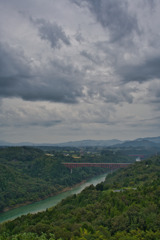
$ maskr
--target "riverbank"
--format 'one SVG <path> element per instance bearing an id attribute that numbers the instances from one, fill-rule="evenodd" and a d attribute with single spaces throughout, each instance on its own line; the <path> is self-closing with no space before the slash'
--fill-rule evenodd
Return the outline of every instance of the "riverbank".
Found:
<path id="1" fill-rule="evenodd" d="M 12 220 L 23 215 L 31 214 L 40 212 L 45 211 L 45 210 L 55 206 L 56 205 L 62 200 L 74 194 L 77 194 L 81 192 L 82 190 L 91 185 L 96 185 L 99 183 L 104 181 L 106 177 L 107 173 L 106 173 L 99 175 L 87 180 L 84 180 L 79 183 L 75 184 L 73 188 L 73 186 L 65 188 L 61 191 L 59 192 L 62 192 L 51 197 L 46 198 L 45 200 L 41 200 L 37 202 L 31 203 L 27 205 L 24 205 L 0 214 L 0 223 L 6 222 L 7 221 Z"/>
<path id="2" fill-rule="evenodd" d="M 58 195 L 64 192 L 66 192 L 72 190 L 72 189 L 82 185 L 83 184 L 90 179 L 91 179 L 98 176 L 98 175 L 94 176 L 93 176 L 85 180 L 83 180 L 80 182 L 69 187 L 69 186 L 64 188 L 61 190 L 45 196 L 45 197 L 34 199 L 36 200 L 30 201 L 26 201 L 22 203 L 19 203 L 13 206 L 9 206 L 4 208 L 3 211 L 0 212 L 0 214 L 10 211 L 14 209 L 18 209 L 17 208 L 25 206 L 36 203 L 37 202 L 45 200 L 51 197 L 57 196 Z"/>
<path id="3" fill-rule="evenodd" d="M 2 213 L 5 213 L 11 210 L 16 209 L 20 207 L 25 206 L 41 201 L 45 200 L 50 197 L 53 197 L 65 192 L 72 190 L 72 189 L 82 185 L 83 184 L 88 180 L 85 180 L 81 181 L 81 182 L 71 186 L 72 187 L 67 187 L 56 193 L 51 194 L 46 196 L 46 197 L 36 199 L 35 201 L 25 201 L 27 202 L 17 204 L 13 206 L 4 208 L 5 209 L 1 212 L 0 211 L 0 215 Z"/>

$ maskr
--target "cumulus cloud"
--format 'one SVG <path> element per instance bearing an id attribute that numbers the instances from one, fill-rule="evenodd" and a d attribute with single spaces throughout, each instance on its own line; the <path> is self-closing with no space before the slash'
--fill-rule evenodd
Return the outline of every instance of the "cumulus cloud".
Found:
<path id="1" fill-rule="evenodd" d="M 15 99 L 14 101 L 9 98 L 2 102 L 2 103 L 0 111 L 0 119 L 1 119 L 0 123 L 0 127 L 6 127 L 13 126 L 17 128 L 21 127 L 24 128 L 25 126 L 40 127 L 38 126 L 50 128 L 48 127 L 53 127 L 62 123 L 64 120 L 63 116 L 60 114 L 58 110 L 54 109 L 53 107 L 49 109 L 47 108 L 46 108 L 45 104 L 41 104 L 37 102 L 32 103 L 32 106 L 28 101 L 27 104 L 24 100 L 16 98 Z"/>
<path id="2" fill-rule="evenodd" d="M 14 135 L 24 135 L 24 126 L 26 126 L 25 134 L 32 141 L 33 136 L 40 136 L 40 132 L 47 138 L 57 141 L 57 136 L 68 138 L 73 136 L 82 139 L 86 136 L 90 138 L 106 138 L 122 136 L 122 129 L 126 134 L 138 137 L 144 123 L 142 133 L 146 134 L 146 130 L 151 136 L 152 130 L 151 125 L 155 124 L 154 133 L 159 133 L 158 123 L 160 95 L 159 85 L 160 73 L 160 41 L 159 28 L 160 20 L 159 16 L 160 4 L 158 0 L 137 0 L 133 1 L 125 0 L 69 0 L 53 1 L 47 0 L 38 2 L 34 0 L 22 1 L 16 0 L 10 1 L 1 0 L 0 28 L 1 32 L 0 52 L 0 133 L 8 133 L 6 140 L 10 138 L 15 139 Z M 151 117 L 155 116 L 154 121 L 148 121 Z M 55 139 L 53 133 L 57 134 Z"/>
<path id="3" fill-rule="evenodd" d="M 134 98 L 132 93 L 136 92 L 135 91 L 135 87 L 131 87 L 126 85 L 125 86 L 121 85 L 117 86 L 112 86 L 111 84 L 107 83 L 100 84 L 94 83 L 88 90 L 88 95 L 89 95 L 91 99 L 98 99 L 106 103 L 110 103 L 114 104 L 119 105 L 125 102 L 128 103 L 132 103 Z"/>

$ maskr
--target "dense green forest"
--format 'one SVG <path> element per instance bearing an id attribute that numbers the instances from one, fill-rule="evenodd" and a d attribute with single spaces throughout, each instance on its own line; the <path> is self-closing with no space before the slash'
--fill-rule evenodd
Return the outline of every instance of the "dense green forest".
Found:
<path id="1" fill-rule="evenodd" d="M 160 156 L 156 156 L 146 160 L 135 163 L 126 169 L 120 169 L 112 174 L 108 175 L 104 183 L 98 184 L 95 188 L 93 185 L 83 190 L 80 194 L 69 197 L 64 200 L 56 206 L 44 212 L 36 214 L 30 214 L 18 218 L 13 221 L 0 225 L 0 240 L 30 240 L 35 239 L 39 240 L 70 239 L 84 239 L 92 240 L 96 239 L 103 240 L 137 240 L 141 239 L 149 240 L 160 239 L 160 162 Z"/>
<path id="2" fill-rule="evenodd" d="M 106 169 L 98 168 L 84 168 L 74 169 L 71 175 L 70 169 L 68 169 L 61 163 L 67 161 L 74 161 L 74 157 L 65 154 L 60 148 L 58 151 L 53 151 L 49 153 L 40 149 L 35 148 L 31 147 L 7 147 L 5 148 L 0 148 L 0 212 L 18 205 L 43 199 L 49 196 L 54 195 L 66 188 L 74 185 L 93 176 L 103 173 L 107 171 Z M 90 156 L 84 158 L 90 161 Z"/>

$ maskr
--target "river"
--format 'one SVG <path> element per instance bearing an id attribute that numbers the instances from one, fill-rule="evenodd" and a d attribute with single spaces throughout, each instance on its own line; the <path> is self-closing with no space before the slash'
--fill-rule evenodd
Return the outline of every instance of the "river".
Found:
<path id="1" fill-rule="evenodd" d="M 0 214 L 0 223 L 10 220 L 12 220 L 23 215 L 27 215 L 29 213 L 35 213 L 40 212 L 46 210 L 46 209 L 56 205 L 57 204 L 63 199 L 73 194 L 77 194 L 81 192 L 84 188 L 91 185 L 92 183 L 94 186 L 97 185 L 99 183 L 104 181 L 106 176 L 107 176 L 107 173 L 100 175 L 95 177 L 88 180 L 84 183 L 79 186 L 75 187 L 72 188 L 72 189 L 65 192 L 59 194 L 55 196 L 47 198 L 47 199 L 36 202 L 35 203 L 23 206 L 17 208 Z"/>

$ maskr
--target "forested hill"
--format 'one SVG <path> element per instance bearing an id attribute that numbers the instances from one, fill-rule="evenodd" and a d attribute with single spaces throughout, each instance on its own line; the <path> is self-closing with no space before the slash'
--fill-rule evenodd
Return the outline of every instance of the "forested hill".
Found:
<path id="1" fill-rule="evenodd" d="M 97 185 L 96 187 L 90 186 L 77 195 L 74 195 L 64 200 L 55 207 L 44 212 L 33 215 L 23 216 L 5 224 L 0 225 L 0 239 L 3 240 L 18 240 L 33 240 L 31 239 L 41 240 L 68 239 L 115 240 L 138 240 L 142 239 L 149 240 L 160 239 L 160 162 L 160 156 L 156 156 L 152 158 L 135 164 L 126 169 L 122 169 L 107 177 L 105 182 Z"/>
<path id="2" fill-rule="evenodd" d="M 8 147 L 6 148 L 0 148 L 0 212 L 4 211 L 7 208 L 12 208 L 18 205 L 36 201 L 45 198 L 49 196 L 54 195 L 61 191 L 65 188 L 70 187 L 86 179 L 104 172 L 106 170 L 101 168 L 95 169 L 96 168 L 75 169 L 71 175 L 70 170 L 65 167 L 62 163 L 64 161 L 73 161 L 72 157 L 65 157 L 61 152 L 52 154 L 48 154 L 41 150 L 35 148 L 29 147 Z"/>

